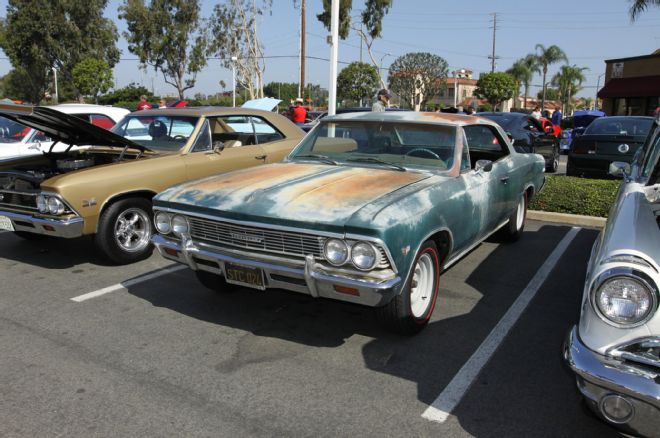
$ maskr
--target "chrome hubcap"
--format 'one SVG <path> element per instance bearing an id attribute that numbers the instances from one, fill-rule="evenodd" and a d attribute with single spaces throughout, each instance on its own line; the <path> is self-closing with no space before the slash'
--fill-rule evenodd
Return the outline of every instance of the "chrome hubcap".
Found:
<path id="1" fill-rule="evenodd" d="M 414 268 L 410 295 L 412 313 L 415 317 L 419 318 L 424 316 L 431 304 L 434 290 L 435 273 L 433 260 L 430 255 L 425 253 L 418 260 Z"/>
<path id="2" fill-rule="evenodd" d="M 516 215 L 516 230 L 520 230 L 522 228 L 525 216 L 525 196 L 522 196 L 518 205 Z"/>
<path id="3" fill-rule="evenodd" d="M 151 231 L 150 226 L 150 221 L 148 216 L 143 210 L 132 208 L 124 211 L 119 214 L 115 223 L 114 232 L 115 241 L 121 249 L 130 252 L 135 252 L 144 249 L 149 243 Z"/>

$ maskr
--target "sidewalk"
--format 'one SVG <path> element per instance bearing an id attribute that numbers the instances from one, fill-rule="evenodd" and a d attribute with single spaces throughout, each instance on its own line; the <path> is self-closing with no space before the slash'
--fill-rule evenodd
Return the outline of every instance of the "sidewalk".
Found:
<path id="1" fill-rule="evenodd" d="M 532 210 L 528 210 L 527 215 L 527 219 L 534 220 L 538 220 L 548 222 L 560 223 L 577 226 L 599 228 L 603 228 L 606 222 L 606 218 L 589 216 L 568 214 Z"/>

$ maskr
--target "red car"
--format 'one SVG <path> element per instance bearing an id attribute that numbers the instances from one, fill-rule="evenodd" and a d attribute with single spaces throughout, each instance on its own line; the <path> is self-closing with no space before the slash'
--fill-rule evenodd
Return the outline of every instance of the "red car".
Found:
<path id="1" fill-rule="evenodd" d="M 544 117 L 540 117 L 539 120 L 543 128 L 544 132 L 551 134 L 555 137 L 559 138 L 561 134 L 561 130 L 560 126 L 556 125 L 553 125 L 551 121 L 548 119 Z"/>

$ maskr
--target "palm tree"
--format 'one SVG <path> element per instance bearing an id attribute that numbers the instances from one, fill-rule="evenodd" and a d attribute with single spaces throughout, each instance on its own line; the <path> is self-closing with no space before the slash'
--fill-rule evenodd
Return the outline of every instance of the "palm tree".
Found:
<path id="1" fill-rule="evenodd" d="M 536 56 L 538 63 L 542 68 L 543 81 L 542 79 L 543 89 L 541 110 L 545 109 L 546 79 L 548 66 L 563 60 L 568 63 L 568 59 L 565 53 L 557 45 L 552 45 L 547 48 L 541 44 L 536 44 L 535 49 L 540 52 Z"/>
<path id="2" fill-rule="evenodd" d="M 575 65 L 563 65 L 558 73 L 555 74 L 552 79 L 552 84 L 558 87 L 564 103 L 564 113 L 567 114 L 570 112 L 570 108 L 572 96 L 576 94 L 580 90 L 580 86 L 586 79 L 583 72 L 589 69 L 586 67 L 579 67 Z"/>
<path id="3" fill-rule="evenodd" d="M 536 56 L 531 54 L 518 60 L 506 72 L 512 75 L 519 83 L 524 85 L 524 102 L 523 107 L 527 109 L 527 101 L 529 86 L 533 78 L 534 73 L 540 73 L 540 72 Z"/>
<path id="4" fill-rule="evenodd" d="M 634 21 L 640 13 L 646 10 L 649 5 L 653 5 L 660 6 L 660 0 L 633 0 L 633 4 L 631 6 L 629 11 L 630 15 L 632 21 Z"/>

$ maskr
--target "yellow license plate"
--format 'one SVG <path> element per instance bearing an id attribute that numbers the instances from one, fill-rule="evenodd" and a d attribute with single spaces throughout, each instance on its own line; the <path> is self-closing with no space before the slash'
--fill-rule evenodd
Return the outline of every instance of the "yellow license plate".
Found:
<path id="1" fill-rule="evenodd" d="M 263 272 L 260 268 L 256 268 L 227 262 L 225 264 L 226 282 L 262 290 L 265 290 L 265 285 Z"/>

